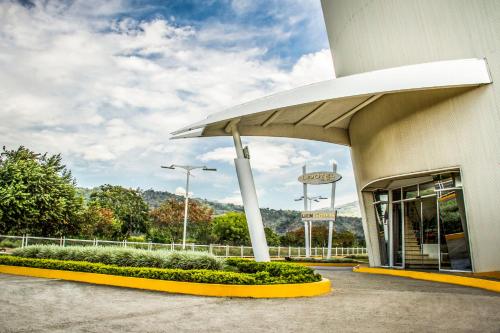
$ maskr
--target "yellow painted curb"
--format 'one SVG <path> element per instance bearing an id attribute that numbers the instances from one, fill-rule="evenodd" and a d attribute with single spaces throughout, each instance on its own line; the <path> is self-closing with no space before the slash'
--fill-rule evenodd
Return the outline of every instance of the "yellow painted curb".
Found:
<path id="1" fill-rule="evenodd" d="M 232 297 L 265 298 L 277 298 L 304 297 L 317 296 L 331 292 L 331 282 L 327 279 L 322 279 L 322 281 L 309 283 L 264 285 L 238 285 L 216 284 L 199 283 L 159 280 L 92 273 L 45 269 L 15 266 L 0 265 L 0 273 L 46 278 L 58 279 L 96 284 L 140 289 L 203 296 Z"/>
<path id="2" fill-rule="evenodd" d="M 496 292 L 500 292 L 500 282 L 489 280 L 446 274 L 425 272 L 391 269 L 362 267 L 354 267 L 353 272 L 388 275 L 411 278 L 415 279 L 459 285 L 483 289 Z"/>

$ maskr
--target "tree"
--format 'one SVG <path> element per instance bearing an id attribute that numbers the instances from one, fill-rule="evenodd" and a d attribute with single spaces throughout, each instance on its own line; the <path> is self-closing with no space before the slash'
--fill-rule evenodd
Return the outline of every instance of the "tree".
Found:
<path id="1" fill-rule="evenodd" d="M 14 234 L 26 233 L 34 235 L 47 236 L 75 235 L 79 233 L 80 215 L 84 199 L 76 193 L 75 182 L 70 171 L 63 165 L 61 155 L 38 154 L 22 146 L 15 150 L 7 150 L 4 146 L 0 158 L 0 232 Z"/>
<path id="2" fill-rule="evenodd" d="M 152 210 L 150 214 L 152 221 L 152 227 L 150 230 L 150 235 L 153 241 L 166 242 L 174 242 L 182 240 L 183 234 L 184 207 L 184 201 L 172 198 L 163 202 L 159 207 Z M 190 200 L 188 207 L 188 237 L 197 242 L 206 243 L 210 242 L 211 218 L 213 211 L 210 207 L 202 204 L 195 200 Z"/>
<path id="3" fill-rule="evenodd" d="M 113 239 L 119 238 L 121 234 L 122 223 L 119 219 L 115 218 L 113 211 L 108 208 L 102 208 L 97 204 L 93 203 L 88 206 L 82 215 L 83 222 L 82 223 L 82 235 L 90 238 Z"/>
<path id="4" fill-rule="evenodd" d="M 220 244 L 239 245 L 247 245 L 250 243 L 250 239 L 245 214 L 241 213 L 234 212 L 230 212 L 223 215 L 218 216 L 213 219 L 212 230 L 212 234 L 214 241 Z"/>
<path id="5" fill-rule="evenodd" d="M 128 189 L 121 186 L 109 185 L 102 185 L 95 189 L 90 196 L 89 205 L 96 205 L 101 208 L 109 208 L 113 213 L 115 218 L 119 220 L 121 224 L 121 234 L 123 237 L 127 237 L 132 234 L 147 232 L 149 220 L 149 207 L 140 194 L 139 190 Z"/>
<path id="6" fill-rule="evenodd" d="M 265 227 L 264 229 L 267 242 L 268 245 L 271 246 L 279 246 L 280 244 L 280 237 L 276 232 L 275 234 L 274 230 L 269 227 Z"/>

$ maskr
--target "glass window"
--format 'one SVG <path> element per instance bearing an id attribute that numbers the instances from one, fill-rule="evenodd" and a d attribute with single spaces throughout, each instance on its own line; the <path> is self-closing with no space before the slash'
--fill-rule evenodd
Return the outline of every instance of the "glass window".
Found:
<path id="1" fill-rule="evenodd" d="M 385 266 L 389 265 L 388 257 L 389 249 L 389 229 L 388 222 L 389 218 L 388 213 L 388 203 L 378 203 L 374 205 L 376 213 L 377 225 L 379 244 L 381 265 Z"/>
<path id="2" fill-rule="evenodd" d="M 401 188 L 399 188 L 392 191 L 392 199 L 393 201 L 397 201 L 401 200 Z"/>
<path id="3" fill-rule="evenodd" d="M 412 185 L 414 186 L 404 187 L 403 190 L 403 198 L 406 199 L 416 198 L 418 194 L 418 189 L 417 185 Z"/>
<path id="4" fill-rule="evenodd" d="M 393 203 L 393 214 L 392 212 L 393 224 L 393 262 L 394 266 L 403 266 L 403 221 L 401 211 L 401 203 Z"/>
<path id="5" fill-rule="evenodd" d="M 458 270 L 470 271 L 472 269 L 470 257 L 470 253 L 468 240 L 464 201 L 462 190 L 445 190 L 438 193 L 439 226 L 440 230 L 440 241 L 441 269 Z"/>
<path id="6" fill-rule="evenodd" d="M 388 192 L 386 191 L 376 191 L 378 192 L 374 192 L 374 201 L 377 202 L 381 201 L 386 202 L 388 201 Z"/>
<path id="7" fill-rule="evenodd" d="M 422 196 L 431 195 L 435 193 L 434 184 L 434 182 L 429 182 L 427 183 L 419 184 L 419 195 Z"/>

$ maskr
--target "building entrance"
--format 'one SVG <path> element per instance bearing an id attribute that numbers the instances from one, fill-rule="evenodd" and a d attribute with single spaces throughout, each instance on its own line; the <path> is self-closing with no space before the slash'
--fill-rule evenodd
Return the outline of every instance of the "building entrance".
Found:
<path id="1" fill-rule="evenodd" d="M 420 183 L 386 190 L 379 190 L 374 193 L 374 202 L 379 240 L 381 266 L 407 268 L 466 271 L 472 271 L 463 196 L 460 179 L 460 172 L 440 174 L 425 177 L 419 177 Z"/>

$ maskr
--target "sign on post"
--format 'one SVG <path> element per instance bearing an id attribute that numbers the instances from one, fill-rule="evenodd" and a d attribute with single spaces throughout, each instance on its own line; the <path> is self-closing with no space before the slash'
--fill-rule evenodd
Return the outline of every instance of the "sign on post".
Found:
<path id="1" fill-rule="evenodd" d="M 303 211 L 302 213 L 301 211 L 301 216 L 302 220 L 307 221 L 335 221 L 336 217 L 336 211 Z"/>
<path id="2" fill-rule="evenodd" d="M 316 185 L 334 183 L 340 180 L 342 177 L 341 175 L 335 172 L 311 172 L 313 173 L 308 173 L 301 175 L 298 179 L 298 181 L 305 184 Z"/>

